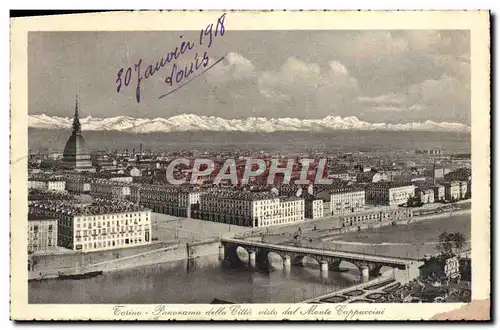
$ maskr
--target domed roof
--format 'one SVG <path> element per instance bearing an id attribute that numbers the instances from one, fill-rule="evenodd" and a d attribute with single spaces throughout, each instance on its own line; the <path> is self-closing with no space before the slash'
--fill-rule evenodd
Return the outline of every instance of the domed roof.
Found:
<path id="1" fill-rule="evenodd" d="M 82 135 L 73 133 L 69 138 L 65 146 L 63 154 L 63 157 L 71 156 L 76 155 L 87 155 L 89 154 L 87 145 Z"/>
<path id="2" fill-rule="evenodd" d="M 82 155 L 89 155 L 88 148 L 86 143 L 82 135 L 81 125 L 79 121 L 78 104 L 78 96 L 77 96 L 75 108 L 75 112 L 72 127 L 72 134 L 69 138 L 65 146 L 63 153 L 63 158 L 67 160 L 72 160 L 76 159 L 75 156 Z"/>

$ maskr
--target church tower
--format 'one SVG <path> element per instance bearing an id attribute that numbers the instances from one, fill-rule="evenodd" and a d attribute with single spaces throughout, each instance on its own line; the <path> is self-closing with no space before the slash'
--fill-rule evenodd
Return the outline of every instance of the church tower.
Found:
<path id="1" fill-rule="evenodd" d="M 63 156 L 63 160 L 65 169 L 77 171 L 93 171 L 92 165 L 91 158 L 85 141 L 82 135 L 81 124 L 79 120 L 79 111 L 78 96 L 77 94 L 74 117 L 72 127 L 72 133 L 67 142 L 64 149 Z"/>

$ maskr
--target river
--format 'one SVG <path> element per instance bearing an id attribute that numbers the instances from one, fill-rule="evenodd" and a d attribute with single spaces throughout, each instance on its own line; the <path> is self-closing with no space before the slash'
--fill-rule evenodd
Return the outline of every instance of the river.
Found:
<path id="1" fill-rule="evenodd" d="M 280 257 L 272 260 L 273 270 L 268 272 L 245 268 L 232 269 L 218 261 L 218 255 L 198 259 L 192 262 L 181 261 L 106 273 L 96 278 L 77 280 L 48 280 L 29 282 L 29 303 L 105 303 L 109 304 L 118 303 L 142 304 L 147 303 L 209 303 L 215 298 L 239 303 L 297 302 L 337 290 L 359 282 L 359 275 L 357 269 L 349 268 L 349 264 L 340 265 L 350 270 L 343 273 L 329 272 L 328 277 L 322 277 L 316 263 L 312 262 L 306 267 L 293 267 L 288 271 L 282 270 Z M 445 218 L 423 221 L 405 226 L 395 226 L 349 234 L 335 239 L 344 243 L 326 242 L 322 244 L 347 250 L 402 256 L 413 256 L 436 252 L 432 243 L 443 230 L 463 232 L 470 240 L 470 215 L 455 215 Z"/>
<path id="2" fill-rule="evenodd" d="M 444 231 L 452 232 L 456 231 L 462 233 L 467 241 L 465 249 L 470 247 L 470 239 L 471 235 L 470 220 L 471 216 L 469 212 L 468 214 L 457 214 L 450 217 L 443 215 L 442 219 L 432 219 L 415 222 L 408 225 L 401 225 L 365 230 L 361 232 L 352 232 L 342 236 L 336 237 L 331 241 L 326 241 L 321 244 L 321 248 L 336 250 L 349 251 L 370 254 L 410 258 L 423 258 L 425 254 L 437 254 L 436 246 L 438 242 L 438 235 Z"/>

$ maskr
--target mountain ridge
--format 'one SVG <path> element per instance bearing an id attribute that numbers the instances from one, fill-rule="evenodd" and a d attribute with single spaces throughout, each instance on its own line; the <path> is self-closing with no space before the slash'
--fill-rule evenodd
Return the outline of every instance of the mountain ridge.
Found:
<path id="1" fill-rule="evenodd" d="M 275 118 L 251 117 L 244 119 L 228 119 L 211 116 L 200 116 L 192 114 L 184 114 L 166 118 L 159 118 L 151 119 L 126 116 L 120 116 L 108 118 L 96 118 L 89 116 L 80 119 L 83 130 L 92 131 L 118 131 L 134 133 L 175 132 L 195 131 L 238 132 L 252 132 L 305 131 L 320 132 L 342 130 L 397 131 L 428 131 L 451 132 L 470 132 L 470 127 L 461 123 L 439 122 L 430 121 L 399 124 L 383 123 L 373 123 L 362 121 L 354 116 L 345 117 L 333 116 L 328 116 L 322 119 Z M 40 115 L 30 115 L 28 119 L 28 126 L 33 128 L 50 129 L 69 129 L 73 119 L 67 117 L 49 116 L 42 114 Z"/>

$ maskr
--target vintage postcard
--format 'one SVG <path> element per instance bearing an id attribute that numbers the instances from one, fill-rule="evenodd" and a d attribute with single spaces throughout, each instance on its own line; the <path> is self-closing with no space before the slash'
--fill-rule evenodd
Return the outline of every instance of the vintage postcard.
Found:
<path id="1" fill-rule="evenodd" d="M 486 320 L 490 319 L 490 16 L 488 11 L 368 11 L 240 12 L 236 11 L 132 12 L 116 12 L 11 18 L 11 319 L 18 320 Z"/>

